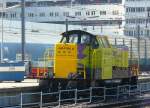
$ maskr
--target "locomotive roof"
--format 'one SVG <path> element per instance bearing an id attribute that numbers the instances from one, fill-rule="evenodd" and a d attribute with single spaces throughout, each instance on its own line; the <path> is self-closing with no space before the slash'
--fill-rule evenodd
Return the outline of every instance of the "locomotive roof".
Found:
<path id="1" fill-rule="evenodd" d="M 95 35 L 85 31 L 79 30 L 72 30 L 62 33 L 63 36 L 74 34 L 79 34 L 77 35 L 81 34 L 79 35 L 83 34 L 91 36 L 97 36 Z"/>

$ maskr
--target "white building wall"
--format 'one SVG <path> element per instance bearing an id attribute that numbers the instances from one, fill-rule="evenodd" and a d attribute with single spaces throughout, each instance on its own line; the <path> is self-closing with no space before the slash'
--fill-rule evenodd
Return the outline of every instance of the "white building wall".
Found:
<path id="1" fill-rule="evenodd" d="M 68 15 L 76 18 L 69 18 L 69 20 L 75 21 L 84 20 L 82 19 L 91 20 L 121 20 L 124 13 L 124 9 L 122 5 L 112 4 L 113 5 L 109 4 L 111 5 L 83 5 L 70 7 L 64 6 L 60 6 L 42 7 L 26 7 L 25 11 L 26 13 L 26 20 L 36 22 L 40 22 L 57 21 L 65 21 L 66 17 L 62 14 L 64 14 L 64 12 L 68 12 L 70 14 Z M 16 19 L 20 19 L 21 9 L 19 8 L 15 8 L 8 11 L 9 16 L 11 13 L 15 13 L 18 15 L 14 18 Z M 77 12 L 81 12 L 81 15 L 76 16 L 75 13 Z M 106 14 L 102 15 L 101 16 L 100 11 L 106 12 Z M 91 15 L 86 15 L 86 12 L 89 12 L 90 14 Z M 33 17 L 29 16 L 29 14 L 32 14 L 33 12 Z M 55 12 L 56 13 L 60 14 L 57 16 L 55 16 Z M 53 16 L 50 16 L 51 11 L 53 14 Z M 41 13 L 45 14 L 43 15 L 45 16 L 40 16 Z M 6 19 L 14 19 L 10 17 L 9 17 Z M 92 11 L 96 13 L 92 15 Z"/>
<path id="2" fill-rule="evenodd" d="M 0 0 L 0 11 L 2 11 L 5 7 L 6 9 L 6 3 L 5 2 L 7 1 L 3 0 Z"/>
<path id="3" fill-rule="evenodd" d="M 64 21 L 67 19 L 70 21 L 84 21 L 89 20 L 100 21 L 104 21 L 109 24 L 98 24 L 103 27 L 99 27 L 98 32 L 101 34 L 109 34 L 114 33 L 111 35 L 123 35 L 124 22 L 125 18 L 125 11 L 124 4 L 125 0 L 123 0 L 122 4 L 111 4 L 93 5 L 75 5 L 71 7 L 72 6 L 57 6 L 35 7 L 37 6 L 30 7 L 26 7 L 25 10 L 26 17 L 26 21 L 37 22 L 45 22 L 60 21 Z M 12 8 L 6 12 L 5 18 L 9 20 L 20 20 L 21 18 L 21 10 L 18 6 L 17 8 Z M 73 16 L 74 18 L 64 16 L 65 11 L 66 12 L 69 12 L 69 16 Z M 13 2 L 20 1 L 21 0 L 5 0 L 10 2 L 15 1 Z M 81 15 L 75 15 L 76 12 L 81 12 Z M 100 12 L 106 12 L 106 14 L 100 14 Z M 53 12 L 53 15 L 54 16 L 50 16 L 50 13 Z M 123 21 L 121 26 L 120 24 L 118 23 L 122 21 Z M 85 14 L 89 11 L 90 15 Z M 54 15 L 56 13 L 60 14 L 57 16 Z M 40 14 L 43 14 L 43 16 L 40 16 Z M 94 12 L 93 16 L 92 13 L 92 12 Z"/>
<path id="4" fill-rule="evenodd" d="M 125 22 L 126 20 L 125 27 L 125 32 L 124 30 L 125 35 L 129 36 L 138 37 L 138 30 L 138 26 L 140 27 L 139 32 L 139 36 L 142 37 L 150 37 L 150 0 L 126 0 L 125 3 Z"/>

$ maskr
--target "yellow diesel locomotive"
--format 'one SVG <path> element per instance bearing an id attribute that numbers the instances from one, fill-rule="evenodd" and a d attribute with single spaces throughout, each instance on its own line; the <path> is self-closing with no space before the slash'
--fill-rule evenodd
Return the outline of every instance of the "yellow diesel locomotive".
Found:
<path id="1" fill-rule="evenodd" d="M 45 65 L 41 68 L 45 68 L 46 71 L 38 72 L 38 76 L 39 76 L 41 82 L 45 82 L 44 83 L 51 88 L 59 89 L 59 88 L 63 89 L 70 88 L 86 88 L 92 86 L 113 86 L 126 84 L 130 84 L 132 85 L 137 83 L 138 71 L 138 62 L 132 62 L 132 64 L 129 64 L 128 54 L 129 50 L 127 46 L 123 45 L 113 46 L 109 43 L 108 38 L 105 36 L 98 36 L 84 31 L 78 30 L 72 30 L 63 33 L 60 42 L 54 45 L 54 49 L 47 49 L 44 55 L 43 60 Z"/>

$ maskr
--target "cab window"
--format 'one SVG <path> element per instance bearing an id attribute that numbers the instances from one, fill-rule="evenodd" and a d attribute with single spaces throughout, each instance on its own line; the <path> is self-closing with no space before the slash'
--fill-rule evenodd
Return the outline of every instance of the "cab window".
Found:
<path id="1" fill-rule="evenodd" d="M 90 36 L 88 35 L 82 35 L 81 38 L 81 44 L 90 44 Z"/>
<path id="2" fill-rule="evenodd" d="M 99 47 L 102 48 L 104 47 L 101 37 L 97 39 L 99 39 Z"/>
<path id="3" fill-rule="evenodd" d="M 96 38 L 94 38 L 96 37 L 92 38 L 92 48 L 95 49 L 99 47 L 99 44 Z"/>
<path id="4" fill-rule="evenodd" d="M 78 43 L 78 35 L 77 34 L 73 34 L 69 36 L 69 43 Z"/>
<path id="5" fill-rule="evenodd" d="M 73 34 L 68 36 L 63 36 L 62 40 L 61 38 L 61 43 L 78 43 L 78 35 L 77 34 Z"/>
<path id="6" fill-rule="evenodd" d="M 104 46 L 105 48 L 109 48 L 110 47 L 109 43 L 107 39 L 103 37 L 104 38 L 101 38 Z"/>
<path id="7" fill-rule="evenodd" d="M 67 43 L 67 38 L 64 36 L 63 36 L 60 42 L 61 43 Z"/>

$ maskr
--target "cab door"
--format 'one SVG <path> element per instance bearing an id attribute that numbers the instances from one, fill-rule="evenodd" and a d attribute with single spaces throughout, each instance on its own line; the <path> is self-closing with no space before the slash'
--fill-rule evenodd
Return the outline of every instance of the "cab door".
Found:
<path id="1" fill-rule="evenodd" d="M 86 34 L 80 34 L 79 36 L 80 40 L 79 38 L 80 42 L 78 44 L 78 57 L 79 61 L 78 59 L 79 63 L 78 61 L 79 68 L 80 67 L 84 68 L 85 72 L 85 77 L 86 79 L 90 79 L 91 77 L 91 56 L 92 52 L 91 41 L 91 36 Z"/>
<path id="2" fill-rule="evenodd" d="M 99 57 L 99 53 L 100 53 L 98 49 L 100 45 L 101 47 L 102 47 L 100 43 L 99 45 L 99 43 L 95 35 L 93 38 L 92 36 L 91 46 L 91 50 L 92 48 L 91 53 L 92 53 L 91 56 L 91 79 L 94 80 L 98 80 L 99 79 L 101 74 L 101 70 L 99 66 L 98 67 L 99 62 L 97 61 L 100 61 Z"/>

